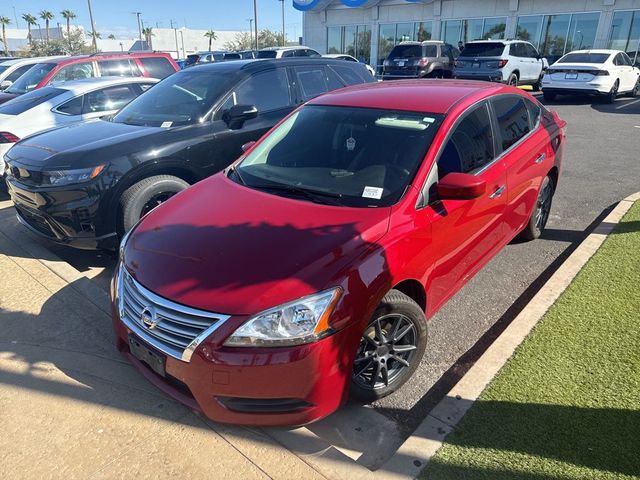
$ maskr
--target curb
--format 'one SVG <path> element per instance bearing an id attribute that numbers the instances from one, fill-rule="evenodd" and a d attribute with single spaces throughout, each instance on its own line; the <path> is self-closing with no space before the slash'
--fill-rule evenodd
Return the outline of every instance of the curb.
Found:
<path id="1" fill-rule="evenodd" d="M 640 191 L 623 199 L 565 261 L 505 330 L 493 343 L 439 404 L 435 406 L 414 432 L 379 470 L 377 478 L 383 479 L 406 480 L 416 478 L 427 465 L 442 445 L 447 436 L 451 432 L 498 372 L 511 357 L 516 349 L 569 285 L 587 262 L 595 253 L 634 203 L 640 200 Z"/>

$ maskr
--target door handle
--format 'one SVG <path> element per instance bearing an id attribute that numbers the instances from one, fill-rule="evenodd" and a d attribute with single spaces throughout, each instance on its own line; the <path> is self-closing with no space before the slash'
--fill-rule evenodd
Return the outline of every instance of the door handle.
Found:
<path id="1" fill-rule="evenodd" d="M 543 162 L 545 160 L 546 156 L 544 153 L 541 153 L 535 160 L 535 164 L 539 164 Z"/>
<path id="2" fill-rule="evenodd" d="M 494 199 L 500 197 L 505 190 L 506 188 L 507 187 L 503 185 L 499 187 L 489 196 L 490 199 Z"/>

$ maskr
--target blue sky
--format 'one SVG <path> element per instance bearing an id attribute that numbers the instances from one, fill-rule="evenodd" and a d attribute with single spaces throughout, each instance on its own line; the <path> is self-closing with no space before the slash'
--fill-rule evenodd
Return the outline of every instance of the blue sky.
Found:
<path id="1" fill-rule="evenodd" d="M 180 27 L 196 28 L 220 30 L 248 30 L 249 24 L 248 19 L 253 17 L 253 0 L 189 0 L 183 1 L 165 0 L 92 0 L 92 7 L 97 29 L 104 37 L 110 33 L 120 36 L 129 37 L 137 36 L 137 28 L 136 17 L 130 12 L 139 11 L 146 26 L 156 27 L 169 28 L 171 19 Z M 11 18 L 13 24 L 9 27 L 15 27 L 14 6 L 18 17 L 18 23 L 21 28 L 27 28 L 21 17 L 21 13 L 30 13 L 36 16 L 38 12 L 44 9 L 52 11 L 56 16 L 51 24 L 55 26 L 56 22 L 65 23 L 59 12 L 64 9 L 74 10 L 78 17 L 75 22 L 84 26 L 89 31 L 90 23 L 86 0 L 1 0 L 0 5 L 0 14 Z M 277 0 L 258 0 L 258 18 L 259 28 L 281 29 L 281 2 Z M 302 13 L 293 8 L 291 0 L 285 0 L 285 25 L 288 38 L 292 40 L 302 35 Z"/>

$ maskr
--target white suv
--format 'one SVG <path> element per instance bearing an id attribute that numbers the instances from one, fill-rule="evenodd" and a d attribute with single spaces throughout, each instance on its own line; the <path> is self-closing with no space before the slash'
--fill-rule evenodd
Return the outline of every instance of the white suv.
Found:
<path id="1" fill-rule="evenodd" d="M 461 51 L 454 68 L 454 78 L 484 80 L 504 83 L 515 86 L 524 84 L 533 86 L 533 90 L 539 90 L 542 78 L 549 63 L 539 53 L 531 43 L 518 40 L 481 40 L 467 43 Z"/>

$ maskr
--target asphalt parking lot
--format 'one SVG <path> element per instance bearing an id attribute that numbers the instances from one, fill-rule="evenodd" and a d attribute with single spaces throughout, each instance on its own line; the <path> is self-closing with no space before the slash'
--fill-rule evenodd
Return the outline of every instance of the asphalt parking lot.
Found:
<path id="1" fill-rule="evenodd" d="M 394 453 L 394 449 L 416 426 L 490 343 L 509 323 L 597 222 L 622 198 L 639 190 L 640 161 L 640 99 L 620 98 L 611 106 L 588 98 L 560 99 L 547 105 L 568 122 L 567 144 L 563 172 L 547 228 L 541 239 L 528 243 L 514 242 L 505 249 L 437 314 L 430 323 L 429 342 L 425 356 L 414 377 L 398 392 L 373 405 L 373 409 L 352 407 L 309 427 L 310 432 L 348 452 L 355 452 L 353 458 L 373 469 Z M 92 284 L 106 291 L 116 258 L 112 254 L 77 251 L 37 240 L 38 244 L 92 280 Z M 359 418 L 371 423 L 380 423 L 375 430 L 367 430 L 369 446 L 362 447 L 363 435 L 359 435 Z M 21 228 L 4 209 L 1 213 L 3 221 L 12 222 L 6 231 L 18 232 Z"/>

